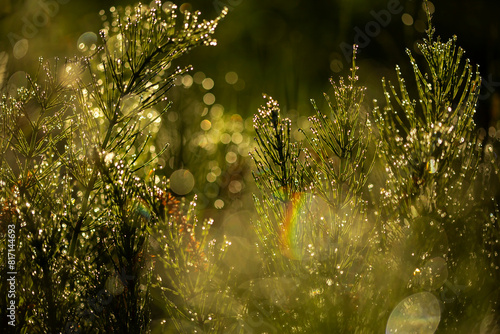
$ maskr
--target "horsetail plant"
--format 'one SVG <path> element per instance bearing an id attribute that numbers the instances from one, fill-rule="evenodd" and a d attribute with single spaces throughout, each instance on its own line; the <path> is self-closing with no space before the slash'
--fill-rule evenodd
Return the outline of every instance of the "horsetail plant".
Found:
<path id="1" fill-rule="evenodd" d="M 199 278 L 187 286 L 180 284 L 194 261 L 189 259 L 194 255 L 200 264 L 199 272 L 217 289 L 215 277 L 218 272 L 214 267 L 224 253 L 217 242 L 209 237 L 210 222 L 196 223 L 194 212 L 183 209 L 167 210 L 166 195 L 177 201 L 168 188 L 168 182 L 159 183 L 155 172 L 158 158 L 166 149 L 151 150 L 162 115 L 168 111 L 170 104 L 166 100 L 175 78 L 188 71 L 191 67 L 172 69 L 174 61 L 197 45 L 216 45 L 212 35 L 224 13 L 213 21 L 199 20 L 200 13 L 183 12 L 182 18 L 178 18 L 176 5 L 155 1 L 149 6 L 111 8 L 110 19 L 101 31 L 102 45 L 92 48 L 86 56 L 61 63 L 40 60 L 40 71 L 34 76 L 28 76 L 27 85 L 15 91 L 4 91 L 1 106 L 0 126 L 1 168 L 2 231 L 8 225 L 15 225 L 17 250 L 17 267 L 27 269 L 18 273 L 17 317 L 16 328 L 17 333 L 36 332 L 66 333 L 103 332 L 138 333 L 151 331 L 151 316 L 164 319 L 162 326 L 172 327 L 179 315 L 171 303 L 151 295 L 153 285 L 161 289 L 166 283 L 172 293 L 185 302 L 202 289 Z M 165 262 L 164 271 L 175 270 L 162 280 L 154 266 L 158 248 L 169 251 L 160 257 Z M 203 325 L 205 330 L 222 326 L 222 311 L 218 309 L 211 323 Z M 6 300 L 6 282 L 1 281 L 2 301 Z M 202 307 L 199 316 L 206 318 L 209 311 Z M 188 265 L 176 262 L 179 258 L 187 259 Z M 183 247 L 168 248 L 175 243 L 182 243 Z M 2 306 L 2 321 L 8 319 Z M 2 275 L 8 270 L 2 262 Z M 2 259 L 8 255 L 2 247 Z M 164 235 L 169 235 L 170 239 L 162 240 Z"/>
<path id="2" fill-rule="evenodd" d="M 281 119 L 277 102 L 270 99 L 254 118 L 258 147 L 253 156 L 257 166 L 255 179 L 263 198 L 254 198 L 260 218 L 255 226 L 261 245 L 265 276 L 273 288 L 280 292 L 280 285 L 295 285 L 293 294 L 286 297 L 285 292 L 270 297 L 269 303 L 275 307 L 271 317 L 275 317 L 280 332 L 300 333 L 337 331 L 346 332 L 354 329 L 354 324 L 360 322 L 354 309 L 360 306 L 354 296 L 362 289 L 357 283 L 361 268 L 360 263 L 370 231 L 366 229 L 366 206 L 361 196 L 372 165 L 368 157 L 371 133 L 367 117 L 360 112 L 365 88 L 356 86 L 358 80 L 354 56 L 353 67 L 347 84 L 342 78 L 337 86 L 332 80 L 335 95 L 332 100 L 325 94 L 330 110 L 328 115 L 321 112 L 313 101 L 317 115 L 310 117 L 312 135 L 306 139 L 310 149 L 302 148 L 301 143 L 292 143 L 290 138 L 291 126 L 289 119 Z M 332 318 L 327 315 L 333 309 L 344 311 Z"/>
<path id="3" fill-rule="evenodd" d="M 222 105 L 204 108 L 202 117 L 209 114 L 218 122 L 206 120 L 190 141 L 178 137 L 178 157 L 171 157 L 162 137 L 162 119 L 169 119 L 171 90 L 181 75 L 185 78 L 191 67 L 174 67 L 178 60 L 197 45 L 215 45 L 214 30 L 227 11 L 212 21 L 200 20 L 200 13 L 180 12 L 171 2 L 154 1 L 147 5 L 111 8 L 101 33 L 102 44 L 83 49 L 86 55 L 62 62 L 40 60 L 39 70 L 18 87 L 2 87 L 0 102 L 0 249 L 2 277 L 15 274 L 15 328 L 8 327 L 11 284 L 5 280 L 0 281 L 2 327 L 21 333 L 403 333 L 495 332 L 498 321 L 499 237 L 498 204 L 493 191 L 499 170 L 493 146 L 476 139 L 473 118 L 481 84 L 478 67 L 473 67 L 454 37 L 444 43 L 435 33 L 429 12 L 427 36 L 417 45 L 421 58 L 407 51 L 416 85 L 415 93 L 408 89 L 401 69 L 396 67 L 396 87 L 388 80 L 382 79 L 385 101 L 372 107 L 366 101 L 370 92 L 359 83 L 355 45 L 352 66 L 347 78 L 331 79 L 332 94 L 325 94 L 325 110 L 312 100 L 314 115 L 307 119 L 311 129 L 300 129 L 305 140 L 294 140 L 293 122 L 283 114 L 278 101 L 268 96 L 253 120 L 257 147 L 251 154 L 255 167 L 253 175 L 258 191 L 253 197 L 258 218 L 249 225 L 256 236 L 253 246 L 242 235 L 234 238 L 246 248 L 225 259 L 233 239 L 213 230 L 214 220 L 201 217 L 196 197 L 175 195 L 175 188 L 192 189 L 173 177 L 170 181 L 161 165 L 168 160 L 171 169 L 180 168 L 190 148 L 193 155 L 206 149 L 213 157 L 199 155 L 210 167 L 209 183 L 218 180 L 217 142 L 232 142 L 240 155 L 244 121 L 234 114 L 235 131 L 221 134 L 224 121 Z M 253 248 L 258 259 L 234 266 L 240 253 Z M 237 153 L 230 151 L 224 162 L 234 161 Z M 0 53 L 0 68 L 8 58 Z M 186 120 L 198 111 L 183 115 Z"/>
<path id="4" fill-rule="evenodd" d="M 478 172 L 480 163 L 483 172 L 495 170 L 491 149 L 481 157 L 481 144 L 475 138 L 473 117 L 479 93 L 480 79 L 478 68 L 463 60 L 464 51 L 456 45 L 456 36 L 445 43 L 435 37 L 429 12 L 429 25 L 426 38 L 418 47 L 426 66 L 425 71 L 408 50 L 416 83 L 416 97 L 412 99 L 400 69 L 396 67 L 399 90 L 383 79 L 386 104 L 382 109 L 377 103 L 370 114 L 362 101 L 366 90 L 356 85 L 358 79 L 355 60 L 347 83 L 341 79 L 333 88 L 334 99 L 327 98 L 331 114 L 323 114 L 313 102 L 316 115 L 309 118 L 312 134 L 306 136 L 306 141 L 293 143 L 290 138 L 290 122 L 280 116 L 277 102 L 270 100 L 254 119 L 258 147 L 253 156 L 256 166 L 255 180 L 262 195 L 254 198 L 259 218 L 256 225 L 264 278 L 254 281 L 254 295 L 270 314 L 268 318 L 278 331 L 286 333 L 417 332 L 422 333 L 472 331 L 479 326 L 494 326 L 498 306 L 495 282 L 498 278 L 498 209 L 490 186 L 485 183 L 489 176 Z M 380 144 L 371 144 L 376 138 Z"/>

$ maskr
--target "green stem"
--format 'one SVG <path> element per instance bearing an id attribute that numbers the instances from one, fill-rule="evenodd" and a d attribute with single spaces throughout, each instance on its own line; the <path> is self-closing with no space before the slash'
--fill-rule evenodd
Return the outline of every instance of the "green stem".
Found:
<path id="1" fill-rule="evenodd" d="M 90 196 L 98 177 L 98 164 L 95 164 L 93 169 L 91 178 L 88 184 L 83 198 L 82 211 L 76 223 L 70 242 L 69 257 L 73 257 L 75 253 L 77 241 L 85 218 L 88 213 Z M 145 58 L 145 59 L 138 71 L 133 73 L 128 86 L 127 86 L 126 90 L 121 93 L 119 100 L 131 92 L 140 75 L 147 65 L 159 51 L 157 49 L 152 54 Z M 112 131 L 114 127 L 118 122 L 118 113 L 119 103 L 117 103 L 115 109 L 113 117 L 108 127 L 106 135 L 101 146 L 101 151 L 106 149 L 108 143 L 111 137 Z"/>
<path id="2" fill-rule="evenodd" d="M 69 256 L 73 257 L 75 253 L 77 240 L 83 224 L 83 222 L 88 211 L 90 195 L 92 191 L 97 180 L 98 173 L 97 164 L 95 164 L 93 170 L 91 178 L 87 186 L 82 206 L 82 211 L 75 226 L 72 236 L 70 244 Z M 111 136 L 112 130 L 116 124 L 118 116 L 117 112 L 115 112 L 113 118 L 110 123 L 104 140 L 101 146 L 101 150 L 105 149 L 108 143 Z"/>

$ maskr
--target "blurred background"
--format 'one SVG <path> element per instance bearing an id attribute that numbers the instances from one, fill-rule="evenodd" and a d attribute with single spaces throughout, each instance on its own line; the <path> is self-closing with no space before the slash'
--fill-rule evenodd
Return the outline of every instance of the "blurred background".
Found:
<path id="1" fill-rule="evenodd" d="M 251 195 L 253 184 L 248 153 L 254 147 L 252 117 L 263 102 L 262 93 L 269 94 L 279 101 L 283 111 L 292 119 L 295 128 L 308 128 L 307 116 L 314 112 L 309 99 L 315 99 L 320 107 L 324 106 L 323 92 L 329 92 L 329 77 L 335 80 L 349 73 L 352 43 L 359 44 L 358 61 L 360 82 L 367 87 L 366 108 L 371 108 L 371 101 L 382 97 L 381 77 L 395 80 L 394 66 L 399 63 L 410 87 L 412 75 L 405 49 L 417 54 L 416 43 L 425 36 L 426 17 L 420 0 L 329 0 L 316 1 L 295 0 L 193 0 L 188 3 L 176 2 L 181 11 L 199 10 L 205 19 L 214 19 L 226 5 L 230 12 L 215 31 L 219 46 L 195 48 L 176 65 L 193 65 L 194 70 L 177 81 L 170 97 L 174 104 L 163 120 L 158 133 L 157 144 L 171 143 L 170 149 L 159 159 L 166 177 L 171 177 L 173 190 L 180 195 L 199 194 L 199 208 L 205 209 L 205 214 L 235 226 L 248 219 L 247 211 L 252 211 Z M 0 0 L 0 42 L 1 62 L 7 64 L 0 78 L 9 85 L 18 86 L 24 82 L 26 73 L 35 73 L 39 57 L 50 58 L 57 56 L 61 59 L 84 55 L 101 43 L 98 31 L 106 22 L 111 7 L 132 5 L 136 1 L 110 0 Z M 473 64 L 478 64 L 484 81 L 475 119 L 482 137 L 495 137 L 500 111 L 500 24 L 498 18 L 500 2 L 491 0 L 436 0 L 429 3 L 437 33 L 446 40 L 455 35 Z M 303 139 L 303 135 L 296 131 L 292 134 L 297 141 Z M 246 230 L 234 227 L 234 235 Z"/>
<path id="2" fill-rule="evenodd" d="M 204 18 L 213 19 L 226 5 L 231 12 L 217 29 L 218 46 L 214 48 L 196 48 L 185 61 L 195 66 L 194 73 L 200 71 L 215 82 L 210 90 L 216 97 L 218 103 L 245 116 L 250 116 L 261 103 L 261 95 L 264 91 L 279 100 L 284 108 L 304 115 L 311 112 L 310 98 L 320 99 L 322 92 L 328 89 L 328 79 L 344 75 L 350 66 L 345 49 L 356 42 L 360 45 L 358 61 L 361 68 L 360 78 L 370 89 L 369 94 L 377 95 L 381 92 L 379 76 L 393 77 L 394 64 L 400 64 L 404 70 L 408 68 L 405 47 L 415 52 L 415 44 L 423 35 L 426 21 L 420 0 L 331 0 L 324 1 L 284 0 L 258 1 L 254 0 L 194 0 L 188 3 L 176 2 L 184 10 L 200 10 Z M 78 44 L 87 32 L 97 33 L 102 26 L 103 18 L 98 13 L 113 6 L 126 6 L 136 2 L 120 0 L 0 0 L 0 50 L 9 53 L 9 73 L 35 66 L 38 57 L 69 57 L 79 54 Z M 491 106 L 487 101 L 500 86 L 500 30 L 499 24 L 500 2 L 492 0 L 467 1 L 463 0 L 437 0 L 431 3 L 437 33 L 446 39 L 456 34 L 460 45 L 467 51 L 467 57 L 481 65 L 480 69 L 485 82 L 477 120 L 479 125 L 487 127 Z M 383 12 L 389 12 L 391 16 L 385 17 Z"/>

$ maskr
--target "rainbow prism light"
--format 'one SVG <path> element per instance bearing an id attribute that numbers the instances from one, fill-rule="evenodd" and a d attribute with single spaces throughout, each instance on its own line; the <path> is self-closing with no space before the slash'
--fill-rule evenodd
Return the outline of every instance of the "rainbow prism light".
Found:
<path id="1" fill-rule="evenodd" d="M 297 192 L 292 194 L 291 199 L 287 202 L 283 222 L 280 233 L 280 245 L 282 254 L 287 257 L 294 260 L 301 260 L 303 253 L 302 241 L 303 235 L 303 221 L 305 198 L 307 197 L 302 193 Z"/>
<path id="2" fill-rule="evenodd" d="M 142 199 L 140 198 L 136 200 L 134 204 L 134 211 L 141 216 L 147 220 L 150 220 L 151 216 L 151 211 L 148 204 Z"/>

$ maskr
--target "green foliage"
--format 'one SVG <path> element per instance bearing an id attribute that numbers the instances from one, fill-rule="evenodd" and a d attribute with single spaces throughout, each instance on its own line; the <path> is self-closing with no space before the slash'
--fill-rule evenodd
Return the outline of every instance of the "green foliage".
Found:
<path id="1" fill-rule="evenodd" d="M 416 80 L 417 101 L 411 98 L 400 70 L 396 68 L 399 90 L 382 80 L 387 104 L 381 109 L 376 104 L 371 114 L 363 103 L 366 88 L 357 86 L 357 68 L 354 61 L 349 80 L 333 84 L 334 99 L 326 97 L 331 113 L 323 114 L 312 101 L 317 114 L 310 118 L 311 132 L 304 143 L 291 141 L 291 122 L 280 115 L 277 101 L 270 99 L 254 118 L 258 147 L 254 155 L 257 171 L 254 177 L 262 194 L 254 199 L 260 219 L 254 224 L 259 238 L 259 251 L 262 258 L 265 284 L 256 279 L 254 294 L 269 311 L 271 322 L 279 332 L 293 333 L 330 332 L 418 332 L 422 333 L 472 331 L 475 326 L 488 326 L 498 295 L 495 282 L 498 277 L 498 253 L 491 249 L 498 234 L 497 211 L 492 188 L 484 186 L 484 176 L 477 173 L 479 164 L 488 170 L 492 160 L 482 160 L 480 143 L 475 138 L 473 117 L 480 87 L 480 77 L 467 60 L 462 61 L 464 51 L 456 45 L 456 37 L 445 43 L 435 38 L 429 15 L 428 37 L 418 46 L 427 67 L 424 73 L 408 51 Z M 264 285 L 276 293 L 263 296 Z"/>
<path id="2" fill-rule="evenodd" d="M 179 312 L 188 320 L 191 312 L 196 312 L 204 331 L 217 330 L 222 326 L 222 316 L 204 325 L 211 312 L 220 315 L 222 307 L 205 308 L 204 297 L 199 297 L 200 306 L 187 301 L 210 285 L 215 289 L 225 285 L 216 278 L 220 274 L 217 265 L 226 250 L 209 236 L 210 221 L 198 223 L 194 212 L 182 205 L 172 210 L 170 201 L 179 202 L 169 190 L 168 182 L 159 183 L 160 178 L 155 174 L 158 158 L 166 149 L 151 149 L 162 115 L 170 108 L 165 95 L 173 85 L 173 80 L 191 67 L 172 69 L 172 62 L 197 45 L 214 45 L 213 32 L 222 16 L 212 21 L 200 21 L 198 13 L 183 12 L 183 19 L 178 19 L 176 7 L 156 1 L 151 7 L 141 6 L 113 9 L 111 23 L 101 30 L 102 44 L 86 56 L 60 65 L 41 60 L 39 74 L 28 78 L 28 84 L 13 95 L 3 94 L 0 124 L 2 157 L 1 164 L 2 236 L 8 225 L 14 224 L 16 233 L 17 301 L 18 306 L 16 331 L 21 333 L 50 332 L 110 332 L 131 333 L 150 332 L 152 311 L 170 325 L 170 318 L 179 319 Z M 164 299 L 152 294 L 152 288 L 156 292 L 166 289 L 176 296 L 177 307 L 173 308 L 171 298 Z M 168 274 L 163 277 L 152 269 L 159 259 Z M 198 267 L 198 278 L 185 276 L 193 265 Z M 2 302 L 7 301 L 5 280 L 1 282 Z M 175 320 L 179 331 L 187 325 Z M 6 247 L 2 247 L 2 259 L 7 257 Z M 7 272 L 6 261 L 2 265 L 2 273 Z M 2 307 L 2 319 L 6 319 L 5 307 Z M 225 298 L 223 291 L 218 293 L 219 298 Z"/>
<path id="3" fill-rule="evenodd" d="M 208 333 L 218 333 L 224 330 L 231 324 L 232 306 L 228 282 L 232 276 L 226 271 L 221 273 L 223 269 L 220 265 L 223 256 L 230 243 L 225 240 L 218 242 L 209 235 L 213 220 L 207 220 L 200 223 L 197 218 L 195 210 L 196 204 L 195 200 L 188 204 L 163 191 L 166 187 L 153 186 L 155 205 L 153 212 L 160 217 L 164 217 L 164 223 L 155 225 L 150 237 L 151 253 L 154 261 L 158 261 L 159 265 L 155 266 L 152 281 L 152 295 L 153 303 L 166 315 L 172 317 L 172 324 L 164 320 L 155 328 L 160 332 L 190 333 L 197 331 Z"/>
<path id="4" fill-rule="evenodd" d="M 326 112 L 312 100 L 314 115 L 308 118 L 309 129 L 293 130 L 292 120 L 284 116 L 277 101 L 269 96 L 253 119 L 257 148 L 250 154 L 255 164 L 253 172 L 257 193 L 252 196 L 258 218 L 244 217 L 249 229 L 240 232 L 227 217 L 248 204 L 240 193 L 245 184 L 245 161 L 241 156 L 252 146 L 244 130 L 248 123 L 238 114 L 224 113 L 224 107 L 212 99 L 192 104 L 194 92 L 180 106 L 171 106 L 172 86 L 202 85 L 199 91 L 206 95 L 210 85 L 189 75 L 190 66 L 173 68 L 180 58 L 197 45 L 216 45 L 212 35 L 224 13 L 213 21 L 201 21 L 199 13 L 181 12 L 173 4 L 156 1 L 147 6 L 112 8 L 101 32 L 102 45 L 82 49 L 86 56 L 62 62 L 40 60 L 40 69 L 17 89 L 4 89 L 0 102 L 0 224 L 2 277 L 8 273 L 8 231 L 15 230 L 17 333 L 409 333 L 483 332 L 498 320 L 499 239 L 498 210 L 493 183 L 498 180 L 498 167 L 492 142 L 483 146 L 475 134 L 473 117 L 479 93 L 480 77 L 453 38 L 445 43 L 434 36 L 430 15 L 427 36 L 418 46 L 422 57 L 409 55 L 417 90 L 410 92 L 398 66 L 396 70 L 397 88 L 383 78 L 385 104 L 381 107 L 366 104 L 367 88 L 359 84 L 355 47 L 350 75 L 332 82 L 332 94 L 324 94 Z M 205 217 L 198 200 L 205 180 L 216 188 L 203 201 L 235 199 L 231 206 L 215 212 L 223 222 Z M 6 320 L 9 283 L 2 279 L 0 316 Z M 196 170 L 195 178 L 187 169 Z"/>
<path id="5" fill-rule="evenodd" d="M 481 146 L 475 137 L 473 116 L 479 94 L 480 78 L 477 66 L 474 70 L 468 60 L 462 61 L 464 51 L 456 45 L 456 36 L 445 43 L 436 38 L 429 18 L 429 27 L 426 38 L 419 46 L 427 67 L 426 73 L 422 72 L 413 56 L 408 51 L 417 86 L 418 99 L 411 98 L 399 69 L 396 68 L 399 86 L 399 92 L 391 85 L 383 82 L 387 106 L 382 110 L 375 108 L 376 124 L 383 143 L 379 154 L 388 174 L 386 185 L 381 189 L 382 201 L 381 219 L 384 223 L 380 227 L 381 245 L 389 251 L 384 256 L 392 259 L 391 269 L 402 272 L 409 288 L 434 291 L 443 295 L 449 288 L 449 282 L 467 288 L 462 292 L 453 291 L 458 295 L 452 306 L 442 312 L 440 328 L 448 331 L 469 326 L 473 317 L 479 317 L 477 310 L 487 314 L 488 301 L 494 301 L 488 295 L 493 291 L 498 271 L 496 264 L 488 265 L 490 255 L 483 248 L 493 240 L 485 228 L 490 225 L 490 215 L 494 216 L 494 202 L 480 200 L 492 192 L 492 188 L 477 189 L 482 175 L 477 176 L 478 166 L 481 161 Z M 440 271 L 441 278 L 429 279 L 429 270 Z M 472 268 L 471 262 L 482 263 Z M 434 267 L 436 263 L 441 263 L 438 269 Z"/>
<path id="6" fill-rule="evenodd" d="M 462 173 L 475 170 L 474 157 L 477 153 L 472 133 L 474 126 L 473 117 L 477 100 L 479 95 L 480 79 L 478 68 L 474 70 L 467 59 L 463 65 L 462 59 L 464 51 L 456 45 L 456 36 L 445 43 L 433 39 L 434 32 L 433 28 L 429 28 L 427 39 L 418 46 L 423 55 L 429 72 L 423 74 L 411 53 L 407 51 L 412 65 L 417 84 L 418 100 L 412 99 L 406 89 L 405 82 L 398 67 L 396 67 L 400 93 L 389 82 L 389 89 L 383 79 L 383 82 L 387 104 L 383 111 L 376 107 L 377 123 L 384 147 L 381 152 L 387 160 L 396 186 L 408 196 L 416 195 L 421 185 L 427 186 L 438 180 L 442 183 L 456 182 L 454 175 L 461 172 L 454 170 L 455 160 L 460 164 L 464 164 Z M 473 175 L 465 173 L 462 177 L 470 180 Z"/>
<path id="7" fill-rule="evenodd" d="M 262 245 L 261 249 L 264 265 L 265 283 L 271 285 L 277 295 L 271 297 L 270 304 L 276 308 L 272 315 L 277 318 L 277 326 L 280 332 L 324 332 L 337 330 L 341 332 L 354 330 L 355 324 L 364 321 L 356 311 L 360 304 L 357 296 L 361 293 L 360 274 L 363 267 L 362 258 L 366 253 L 366 242 L 371 234 L 366 225 L 366 207 L 361 195 L 372 165 L 366 163 L 371 135 L 368 119 L 359 117 L 365 88 L 355 86 L 357 79 L 355 63 L 347 84 L 342 78 L 337 86 L 332 80 L 334 91 L 333 101 L 325 94 L 331 113 L 326 116 L 316 107 L 316 115 L 310 118 L 312 137 L 308 138 L 309 150 L 301 148 L 300 144 L 292 143 L 290 137 L 291 127 L 289 119 L 281 120 L 277 102 L 269 98 L 267 105 L 260 110 L 254 121 L 259 148 L 254 155 L 257 166 L 256 182 L 262 193 L 262 199 L 254 198 L 261 218 L 255 227 Z M 283 288 L 282 284 L 293 286 L 291 295 Z M 333 310 L 339 310 L 333 318 L 329 313 Z"/>
<path id="8" fill-rule="evenodd" d="M 340 209 L 348 205 L 355 207 L 360 203 L 360 196 L 372 166 L 365 166 L 371 143 L 374 139 L 371 132 L 370 123 L 365 114 L 360 114 L 366 88 L 357 86 L 358 77 L 356 73 L 357 68 L 353 57 L 353 67 L 347 83 L 341 78 L 338 85 L 331 81 L 334 91 L 334 101 L 330 100 L 329 95 L 324 95 L 330 109 L 330 115 L 326 115 L 319 111 L 314 101 L 313 102 L 317 115 L 310 118 L 313 138 L 308 138 L 312 153 L 315 158 L 310 164 L 314 166 L 315 173 L 310 175 L 310 179 L 314 180 L 315 188 L 320 196 L 330 205 Z"/>

